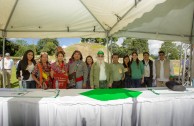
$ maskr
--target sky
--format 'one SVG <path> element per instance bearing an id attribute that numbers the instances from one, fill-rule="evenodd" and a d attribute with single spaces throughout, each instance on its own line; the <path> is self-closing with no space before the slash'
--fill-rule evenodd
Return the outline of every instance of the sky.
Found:
<path id="1" fill-rule="evenodd" d="M 80 42 L 81 40 L 81 38 L 57 38 L 57 39 L 59 42 L 60 46 L 66 47 Z M 19 40 L 23 40 L 27 41 L 28 44 L 35 44 L 36 45 L 39 40 L 39 38 L 9 38 L 8 40 L 14 41 Z"/>
<path id="2" fill-rule="evenodd" d="M 57 38 L 57 39 L 59 42 L 60 46 L 62 46 L 64 48 L 71 45 L 75 44 L 80 43 L 81 39 L 82 38 Z M 163 41 L 155 40 L 148 40 L 149 48 L 150 55 L 151 54 L 157 55 L 162 43 L 163 43 Z M 21 39 L 27 41 L 28 44 L 37 44 L 37 43 L 39 39 L 37 38 L 10 38 L 8 39 L 12 41 L 21 40 Z M 124 39 L 125 38 L 119 38 L 117 44 L 120 45 L 123 43 Z"/>

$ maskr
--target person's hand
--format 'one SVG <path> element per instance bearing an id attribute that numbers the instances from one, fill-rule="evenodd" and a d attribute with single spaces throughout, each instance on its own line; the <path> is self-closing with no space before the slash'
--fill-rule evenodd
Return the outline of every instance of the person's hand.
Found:
<path id="1" fill-rule="evenodd" d="M 86 84 L 84 84 L 82 85 L 84 89 L 86 88 Z"/>
<path id="2" fill-rule="evenodd" d="M 54 74 L 54 71 L 52 69 L 50 73 L 51 75 L 52 78 Z"/>
<path id="3" fill-rule="evenodd" d="M 108 87 L 111 88 L 112 88 L 112 84 L 109 84 Z"/>
<path id="4" fill-rule="evenodd" d="M 142 85 L 144 83 L 144 79 L 142 79 L 141 82 Z"/>
<path id="5" fill-rule="evenodd" d="M 94 86 L 91 86 L 91 89 L 94 89 Z"/>
<path id="6" fill-rule="evenodd" d="M 39 86 L 37 87 L 42 88 L 42 85 L 40 84 L 37 85 Z"/>
<path id="7" fill-rule="evenodd" d="M 124 80 L 126 78 L 124 77 L 121 79 Z"/>
<path id="8" fill-rule="evenodd" d="M 70 80 L 68 79 L 67 78 L 67 83 L 70 84 Z"/>
<path id="9" fill-rule="evenodd" d="M 41 86 L 40 82 L 38 82 L 38 88 L 42 88 L 42 84 Z"/>
<path id="10" fill-rule="evenodd" d="M 44 87 L 44 91 L 45 90 L 48 88 L 45 82 L 43 82 Z"/>

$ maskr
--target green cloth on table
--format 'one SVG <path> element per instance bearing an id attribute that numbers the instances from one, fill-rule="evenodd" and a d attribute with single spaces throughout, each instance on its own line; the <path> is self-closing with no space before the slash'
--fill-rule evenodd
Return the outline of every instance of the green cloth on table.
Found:
<path id="1" fill-rule="evenodd" d="M 115 100 L 129 98 L 129 97 L 134 98 L 138 97 L 142 92 L 138 91 L 136 91 L 124 89 L 120 88 L 122 89 L 96 89 L 89 91 L 81 93 L 80 94 L 94 99 L 102 101 Z"/>

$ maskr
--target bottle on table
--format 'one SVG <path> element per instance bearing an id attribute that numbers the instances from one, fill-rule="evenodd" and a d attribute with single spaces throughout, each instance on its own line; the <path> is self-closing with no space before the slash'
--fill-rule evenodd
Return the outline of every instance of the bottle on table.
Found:
<path id="1" fill-rule="evenodd" d="M 27 87 L 26 81 L 24 79 L 22 82 L 23 90 L 26 91 Z"/>
<path id="2" fill-rule="evenodd" d="M 56 86 L 56 90 L 59 90 L 59 84 L 57 79 L 55 85 Z"/>

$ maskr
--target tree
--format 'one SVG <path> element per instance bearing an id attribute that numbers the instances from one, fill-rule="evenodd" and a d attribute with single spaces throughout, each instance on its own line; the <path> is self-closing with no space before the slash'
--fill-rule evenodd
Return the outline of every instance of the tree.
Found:
<path id="1" fill-rule="evenodd" d="M 46 51 L 49 55 L 53 55 L 54 53 L 53 49 L 54 51 L 56 47 L 59 46 L 59 43 L 57 39 L 43 38 L 45 39 L 40 39 L 37 44 L 37 53 L 40 54 L 42 50 L 43 51 Z"/>
<path id="2" fill-rule="evenodd" d="M 180 59 L 179 58 L 179 54 L 180 54 L 179 50 L 180 46 L 178 46 L 174 43 L 170 41 L 165 41 L 167 42 L 164 42 L 161 46 L 160 50 L 164 51 L 166 55 L 167 59 L 174 60 Z"/>
<path id="3" fill-rule="evenodd" d="M 47 42 L 45 46 L 39 51 L 44 52 L 46 52 L 51 55 L 53 55 L 55 52 L 55 48 L 52 48 L 57 46 L 52 42 Z"/>
<path id="4" fill-rule="evenodd" d="M 13 43 L 15 43 L 20 46 L 27 46 L 27 44 L 28 46 L 27 41 L 23 40 L 17 40 Z"/>
<path id="5" fill-rule="evenodd" d="M 116 42 L 114 42 L 110 45 L 109 46 L 109 50 L 111 50 L 111 45 L 112 47 L 112 53 L 116 53 L 119 54 L 120 57 L 124 57 L 125 55 L 129 55 L 134 51 L 139 52 L 137 53 L 142 53 L 146 51 L 149 51 L 148 47 L 148 43 L 147 40 L 139 39 L 130 38 L 126 38 L 122 44 L 123 45 L 119 47 Z"/>
<path id="6" fill-rule="evenodd" d="M 106 40 L 107 42 L 106 38 L 81 38 L 81 42 L 86 43 L 98 43 L 102 45 L 106 45 L 107 44 Z M 116 37 L 112 37 L 112 41 L 114 42 L 118 41 L 118 38 Z M 109 39 L 110 41 L 110 38 Z"/>
<path id="7" fill-rule="evenodd" d="M 5 40 L 5 54 L 6 52 L 10 53 L 11 56 L 15 55 L 15 53 L 19 50 L 19 46 L 16 44 L 6 39 Z M 4 53 L 3 52 L 3 38 L 0 38 L 0 51 L 1 49 L 0 54 Z"/>
<path id="8" fill-rule="evenodd" d="M 147 40 L 142 39 L 128 38 L 126 39 L 125 39 L 122 45 L 125 49 L 125 53 L 126 51 L 129 55 L 130 54 L 134 51 L 136 51 L 138 53 L 142 53 L 146 51 L 147 52 L 149 52 L 148 44 Z"/>
<path id="9" fill-rule="evenodd" d="M 12 42 L 18 46 L 18 50 L 15 52 L 14 56 L 19 56 L 17 57 L 22 56 L 23 56 L 26 51 L 29 50 L 33 50 L 36 55 L 36 45 L 30 45 L 26 42 L 28 41 L 22 40 L 17 40 L 14 42 Z"/>

